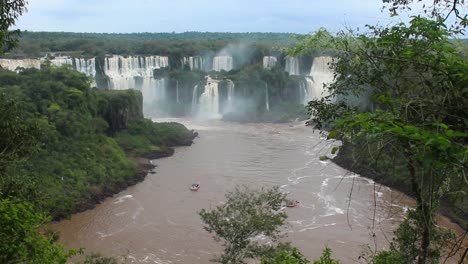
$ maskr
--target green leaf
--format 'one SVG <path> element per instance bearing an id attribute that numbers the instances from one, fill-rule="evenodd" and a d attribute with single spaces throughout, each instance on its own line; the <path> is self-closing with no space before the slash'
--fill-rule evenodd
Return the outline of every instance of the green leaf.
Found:
<path id="1" fill-rule="evenodd" d="M 333 147 L 331 151 L 331 155 L 332 153 L 333 155 L 337 152 L 339 148 L 337 147 Z"/>
<path id="2" fill-rule="evenodd" d="M 335 139 L 339 136 L 340 132 L 338 130 L 334 130 L 332 131 L 328 134 L 327 139 Z"/>

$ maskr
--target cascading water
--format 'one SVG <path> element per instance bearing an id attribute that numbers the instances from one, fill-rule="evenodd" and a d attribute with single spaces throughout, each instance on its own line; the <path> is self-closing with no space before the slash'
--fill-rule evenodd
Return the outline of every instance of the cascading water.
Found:
<path id="1" fill-rule="evenodd" d="M 299 61 L 298 58 L 294 57 L 288 57 L 286 58 L 285 71 L 287 72 L 291 75 L 300 75 Z"/>
<path id="2" fill-rule="evenodd" d="M 198 84 L 194 86 L 192 97 L 192 111 L 191 111 L 193 116 L 195 116 L 197 114 L 198 106 L 198 88 L 200 83 L 198 83 Z"/>
<path id="3" fill-rule="evenodd" d="M 177 79 L 176 84 L 176 103 L 179 103 L 179 83 Z"/>
<path id="4" fill-rule="evenodd" d="M 143 79 L 142 85 L 156 83 L 150 80 L 154 80 L 154 70 L 166 67 L 168 67 L 169 63 L 168 57 L 158 56 L 146 56 L 148 57 L 134 56 L 126 57 L 114 55 L 114 56 L 105 58 L 104 72 L 109 79 L 110 89 L 119 90 L 124 90 L 132 88 L 143 90 L 143 87 L 138 87 L 136 81 L 139 77 Z"/>
<path id="5" fill-rule="evenodd" d="M 156 79 L 144 78 L 141 86 L 141 90 L 143 97 L 143 112 L 147 115 L 157 114 L 161 108 L 161 104 L 163 104 L 166 98 L 166 79 Z"/>
<path id="6" fill-rule="evenodd" d="M 226 107 L 224 110 L 225 113 L 232 112 L 235 110 L 234 107 L 234 99 L 235 89 L 235 85 L 233 81 L 228 79 L 227 82 L 227 96 Z"/>
<path id="7" fill-rule="evenodd" d="M 215 80 L 208 76 L 207 76 L 206 84 L 204 88 L 204 92 L 201 95 L 199 99 L 199 108 L 197 113 L 199 117 L 212 119 L 213 118 L 220 118 L 219 109 L 219 80 Z"/>
<path id="8" fill-rule="evenodd" d="M 314 83 L 311 77 L 307 76 L 306 75 L 304 82 L 303 81 L 300 85 L 300 89 L 301 103 L 305 105 L 307 105 L 310 100 L 317 97 L 314 90 L 313 85 L 314 87 Z"/>
<path id="9" fill-rule="evenodd" d="M 50 59 L 50 61 L 51 65 L 59 67 L 59 66 L 66 65 L 72 65 L 73 67 L 73 59 L 69 57 L 54 57 L 56 58 Z"/>
<path id="10" fill-rule="evenodd" d="M 204 61 L 203 57 L 199 56 L 191 56 L 189 57 L 184 57 L 182 61 L 183 66 L 184 65 L 188 65 L 190 68 L 190 70 L 203 70 L 204 68 Z"/>
<path id="11" fill-rule="evenodd" d="M 277 62 L 277 58 L 273 56 L 264 56 L 263 59 L 263 67 L 266 69 L 270 69 L 275 66 Z"/>
<path id="12" fill-rule="evenodd" d="M 87 76 L 91 76 L 93 77 L 96 75 L 95 58 L 88 59 L 80 58 L 75 58 L 74 61 L 74 66 L 76 70 L 87 75 Z"/>
<path id="13" fill-rule="evenodd" d="M 41 64 L 40 60 L 34 59 L 23 59 L 19 60 L 13 59 L 0 59 L 0 67 L 11 71 L 16 71 L 17 68 L 23 68 L 27 69 L 28 68 L 33 68 L 40 69 Z"/>
<path id="14" fill-rule="evenodd" d="M 95 64 L 95 58 L 88 59 L 80 58 L 75 58 L 60 56 L 49 60 L 51 65 L 58 67 L 64 65 L 71 65 L 76 70 L 89 76 L 93 77 L 96 75 Z M 47 59 L 24 59 L 20 60 L 0 59 L 0 63 L 1 67 L 9 70 L 14 71 L 19 67 L 26 68 L 33 68 L 40 69 L 41 62 L 43 62 Z"/>
<path id="15" fill-rule="evenodd" d="M 320 57 L 315 57 L 313 61 L 310 73 L 308 77 L 305 77 L 305 81 L 304 85 L 301 89 L 302 103 L 307 104 L 310 100 L 324 97 L 324 96 L 328 95 L 327 91 L 324 89 L 324 85 L 331 83 L 334 79 L 333 71 L 329 68 L 329 64 L 333 61 L 333 57 L 324 56 Z"/>
<path id="16" fill-rule="evenodd" d="M 233 58 L 230 56 L 215 56 L 213 59 L 213 66 L 212 70 L 215 71 L 220 71 L 222 70 L 229 71 L 233 69 Z"/>
<path id="17" fill-rule="evenodd" d="M 265 83 L 265 106 L 268 113 L 270 111 L 269 98 L 269 94 L 268 85 L 269 84 Z"/>

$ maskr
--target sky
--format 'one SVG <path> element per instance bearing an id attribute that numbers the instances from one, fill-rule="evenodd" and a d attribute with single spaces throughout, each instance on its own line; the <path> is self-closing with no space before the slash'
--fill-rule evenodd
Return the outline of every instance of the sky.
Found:
<path id="1" fill-rule="evenodd" d="M 390 20 L 387 12 L 381 12 L 382 0 L 229 0 L 80 0 L 29 0 L 28 12 L 17 21 L 16 27 L 22 30 L 37 31 L 94 32 L 120 33 L 143 32 L 184 32 L 188 31 L 231 32 L 276 32 L 307 33 L 324 27 L 334 32 L 347 27 L 355 28 L 362 27 L 366 24 L 388 24 Z"/>

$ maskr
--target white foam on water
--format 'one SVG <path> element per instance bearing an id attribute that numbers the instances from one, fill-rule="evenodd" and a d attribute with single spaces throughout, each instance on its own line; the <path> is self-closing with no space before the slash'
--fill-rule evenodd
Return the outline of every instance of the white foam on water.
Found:
<path id="1" fill-rule="evenodd" d="M 114 202 L 114 204 L 118 204 L 123 202 L 128 199 L 132 199 L 134 197 L 131 195 L 123 195 L 125 196 L 118 197 Z"/>
<path id="2" fill-rule="evenodd" d="M 337 224 L 335 223 L 332 223 L 328 224 L 318 225 L 311 227 L 307 227 L 300 230 L 297 232 L 304 232 L 309 230 L 313 230 L 317 229 L 331 226 L 335 226 Z"/>

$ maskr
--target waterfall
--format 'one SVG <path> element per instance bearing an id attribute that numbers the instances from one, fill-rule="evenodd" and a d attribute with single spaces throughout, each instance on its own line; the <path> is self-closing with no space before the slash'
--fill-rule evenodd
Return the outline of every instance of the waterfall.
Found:
<path id="1" fill-rule="evenodd" d="M 269 101 L 269 96 L 268 85 L 269 84 L 265 83 L 265 104 L 267 112 L 271 111 L 270 110 Z"/>
<path id="2" fill-rule="evenodd" d="M 184 65 L 188 65 L 191 71 L 192 70 L 203 70 L 204 66 L 204 62 L 203 57 L 199 56 L 192 56 L 190 57 L 184 57 L 182 61 L 183 66 Z"/>
<path id="3" fill-rule="evenodd" d="M 176 84 L 176 102 L 179 103 L 179 83 L 177 79 Z"/>
<path id="4" fill-rule="evenodd" d="M 93 77 L 96 75 L 95 58 L 87 59 L 87 60 L 83 58 L 75 58 L 74 61 L 74 66 L 77 71 L 86 74 L 87 76 L 91 76 Z"/>
<path id="5" fill-rule="evenodd" d="M 50 60 L 50 64 L 58 67 L 64 65 L 71 65 L 76 70 L 87 75 L 93 77 L 96 75 L 95 64 L 95 58 L 88 59 L 80 58 L 74 58 L 62 56 L 63 57 L 56 57 Z M 26 68 L 33 68 L 40 69 L 41 61 L 45 61 L 45 59 L 37 60 L 39 59 L 26 59 L 20 60 L 0 59 L 0 65 L 1 67 L 9 70 L 14 71 L 19 67 Z"/>
<path id="6" fill-rule="evenodd" d="M 149 80 L 154 79 L 154 70 L 169 66 L 168 57 L 156 56 L 148 56 L 144 57 L 138 56 L 134 56 L 126 57 L 114 55 L 114 56 L 105 58 L 104 73 L 109 79 L 109 89 L 124 90 L 132 88 L 142 90 L 144 87 L 138 87 L 137 82 L 138 79 L 143 79 L 143 85 L 150 84 L 155 84 Z"/>
<path id="7" fill-rule="evenodd" d="M 215 71 L 219 71 L 223 70 L 228 71 L 232 70 L 233 66 L 233 58 L 230 56 L 215 56 L 213 59 L 213 66 L 212 70 Z"/>
<path id="8" fill-rule="evenodd" d="M 158 102 L 165 100 L 166 96 L 166 79 L 148 79 L 149 83 L 143 83 L 142 86 L 143 102 L 149 103 Z"/>
<path id="9" fill-rule="evenodd" d="M 220 118 L 219 111 L 219 94 L 218 90 L 220 81 L 212 79 L 210 76 L 207 76 L 206 84 L 204 88 L 204 92 L 201 95 L 199 99 L 199 108 L 198 115 L 204 118 Z"/>
<path id="10" fill-rule="evenodd" d="M 198 107 L 198 88 L 200 83 L 198 83 L 198 84 L 194 86 L 192 98 L 192 115 L 196 115 Z"/>
<path id="11" fill-rule="evenodd" d="M 33 68 L 40 69 L 40 60 L 34 59 L 24 59 L 20 60 L 12 59 L 0 59 L 0 67 L 11 71 L 16 71 L 18 67 L 19 68 L 23 68 L 27 69 L 28 68 Z"/>
<path id="12" fill-rule="evenodd" d="M 166 99 L 166 79 L 144 78 L 141 86 L 141 90 L 143 97 L 143 110 L 146 115 L 150 115 L 156 112 L 161 109 L 161 105 Z"/>
<path id="13" fill-rule="evenodd" d="M 225 112 L 233 112 L 234 110 L 234 99 L 235 89 L 235 85 L 233 81 L 228 79 L 227 82 L 227 102 L 226 100 L 227 105 L 224 111 Z"/>
<path id="14" fill-rule="evenodd" d="M 277 62 L 277 58 L 273 56 L 264 56 L 263 59 L 263 67 L 266 69 L 270 69 L 275 66 Z"/>
<path id="15" fill-rule="evenodd" d="M 299 62 L 298 58 L 294 57 L 287 57 L 286 60 L 285 71 L 289 73 L 291 75 L 300 75 Z"/>
<path id="16" fill-rule="evenodd" d="M 307 104 L 310 100 L 315 99 L 321 98 L 329 94 L 324 88 L 324 84 L 330 84 L 334 79 L 334 75 L 333 71 L 329 68 L 329 64 L 333 61 L 333 57 L 323 56 L 321 57 L 315 57 L 313 61 L 310 73 L 308 77 L 305 77 L 305 82 L 303 87 L 301 87 L 301 93 L 302 103 Z"/>
<path id="17" fill-rule="evenodd" d="M 311 77 L 307 76 L 306 75 L 304 82 L 303 81 L 300 85 L 300 91 L 301 103 L 305 105 L 307 105 L 309 101 L 310 101 L 314 98 L 318 98 L 316 97 L 320 94 L 316 94 L 314 88 L 314 83 Z"/>
<path id="18" fill-rule="evenodd" d="M 69 57 L 56 57 L 52 59 L 50 59 L 50 61 L 51 65 L 59 67 L 63 65 L 72 65 L 73 67 L 73 59 Z"/>

